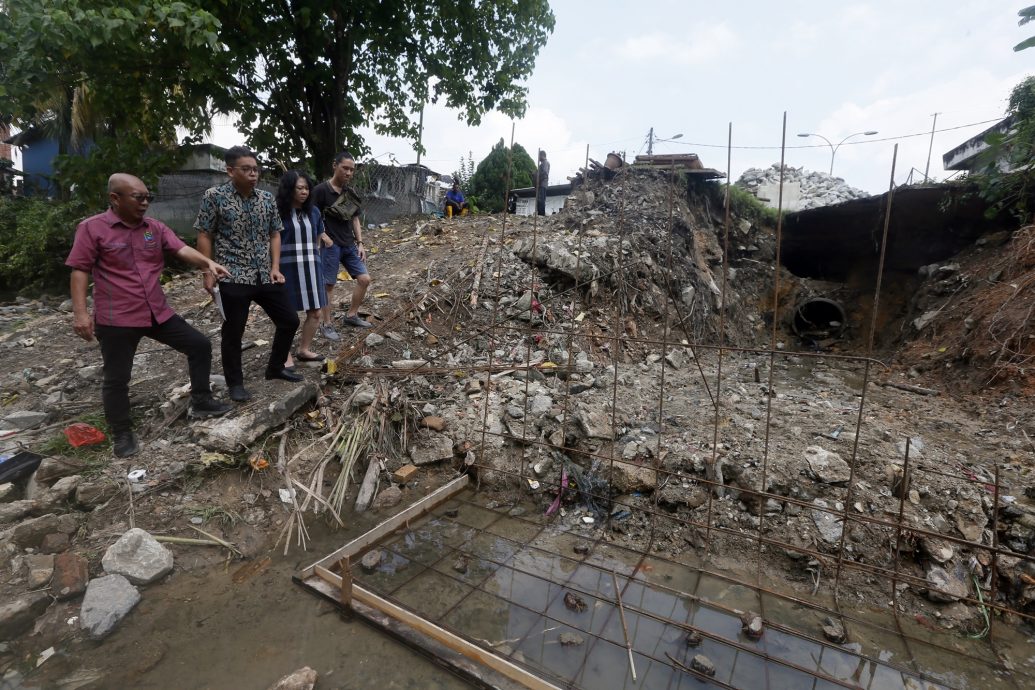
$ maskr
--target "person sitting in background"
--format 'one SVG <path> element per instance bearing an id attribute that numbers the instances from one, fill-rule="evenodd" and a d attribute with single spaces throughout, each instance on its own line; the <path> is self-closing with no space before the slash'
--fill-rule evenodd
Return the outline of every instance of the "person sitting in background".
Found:
<path id="1" fill-rule="evenodd" d="M 455 215 L 463 215 L 469 211 L 469 204 L 467 203 L 458 183 L 454 182 L 451 190 L 446 193 L 445 210 L 447 217 L 451 217 Z"/>
<path id="2" fill-rule="evenodd" d="M 322 362 L 324 357 L 312 351 L 311 346 L 320 322 L 321 310 L 328 301 L 323 285 L 321 246 L 330 247 L 334 242 L 324 231 L 322 213 L 313 205 L 310 192 L 315 185 L 306 173 L 292 169 L 282 175 L 276 197 L 277 206 L 283 223 L 281 235 L 280 267 L 285 279 L 292 305 L 298 311 L 305 311 L 306 317 L 302 324 L 299 345 L 293 357 L 302 362 Z M 290 354 L 285 364 L 288 369 L 294 365 Z"/>

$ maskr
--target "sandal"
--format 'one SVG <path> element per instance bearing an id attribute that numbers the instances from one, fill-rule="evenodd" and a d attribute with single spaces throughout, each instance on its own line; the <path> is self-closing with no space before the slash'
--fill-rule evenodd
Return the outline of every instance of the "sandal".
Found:
<path id="1" fill-rule="evenodd" d="M 317 354 L 311 357 L 307 356 L 300 352 L 296 351 L 294 354 L 294 359 L 304 362 L 320 362 L 324 361 L 325 357 L 323 355 Z"/>

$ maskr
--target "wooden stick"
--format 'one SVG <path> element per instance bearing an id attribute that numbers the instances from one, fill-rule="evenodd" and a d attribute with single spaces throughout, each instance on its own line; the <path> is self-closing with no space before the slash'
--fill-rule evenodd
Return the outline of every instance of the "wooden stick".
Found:
<path id="1" fill-rule="evenodd" d="M 470 299 L 470 306 L 474 307 L 477 306 L 479 297 L 478 293 L 489 240 L 489 235 L 486 234 L 481 245 L 480 254 L 475 266 L 474 273 L 472 292 Z"/>
<path id="2" fill-rule="evenodd" d="M 156 535 L 154 540 L 161 542 L 185 545 L 214 546 L 223 547 L 223 544 L 212 540 L 183 537 Z"/>
<path id="3" fill-rule="evenodd" d="M 616 572 L 612 569 L 612 577 L 624 636 L 632 678 L 635 683 L 637 678 L 631 642 L 630 641 L 624 612 L 624 608 L 621 597 L 621 592 L 617 579 Z"/>
<path id="4" fill-rule="evenodd" d="M 377 458 L 373 455 L 368 455 L 368 463 L 364 478 L 361 485 L 355 505 L 355 512 L 360 513 L 365 512 L 369 507 L 374 497 L 375 486 L 379 473 L 379 463 Z"/>
<path id="5" fill-rule="evenodd" d="M 380 612 L 475 662 L 485 665 L 513 681 L 533 690 L 560 690 L 559 686 L 554 685 L 503 657 L 468 641 L 407 609 L 393 603 L 366 589 L 362 585 L 354 583 L 352 587 L 352 600 Z M 340 588 L 341 577 L 317 563 L 302 583 L 326 596 L 332 588 Z"/>
<path id="6" fill-rule="evenodd" d="M 339 601 L 345 608 L 351 608 L 353 581 L 349 557 L 345 556 L 340 562 L 341 579 L 339 597 Z"/>
<path id="7" fill-rule="evenodd" d="M 880 386 L 890 387 L 905 391 L 927 396 L 935 396 L 940 395 L 940 391 L 934 389 L 926 388 L 909 384 L 886 381 L 878 382 Z"/>
<path id="8" fill-rule="evenodd" d="M 202 530 L 194 525 L 190 525 L 190 527 L 199 533 L 241 556 L 242 555 L 238 549 L 232 544 L 228 542 Z"/>

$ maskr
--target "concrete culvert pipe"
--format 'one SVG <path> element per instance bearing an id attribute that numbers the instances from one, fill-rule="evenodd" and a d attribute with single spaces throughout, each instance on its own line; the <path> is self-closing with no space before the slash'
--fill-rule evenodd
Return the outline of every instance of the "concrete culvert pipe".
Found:
<path id="1" fill-rule="evenodd" d="M 836 301 L 825 298 L 810 298 L 799 303 L 794 312 L 792 327 L 795 334 L 804 337 L 838 337 L 844 332 L 846 316 L 843 307 Z"/>

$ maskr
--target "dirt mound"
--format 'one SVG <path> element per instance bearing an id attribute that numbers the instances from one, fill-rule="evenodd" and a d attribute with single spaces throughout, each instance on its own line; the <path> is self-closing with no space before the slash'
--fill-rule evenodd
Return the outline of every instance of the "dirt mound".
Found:
<path id="1" fill-rule="evenodd" d="M 931 372 L 958 383 L 962 380 L 975 390 L 1006 383 L 1024 393 L 1035 391 L 1035 240 L 1035 226 L 1024 226 L 1012 234 L 1003 232 L 981 238 L 973 247 L 956 256 L 952 261 L 923 267 L 920 273 L 925 279 L 910 305 L 908 321 L 903 327 L 906 344 L 898 360 L 916 372 Z"/>

